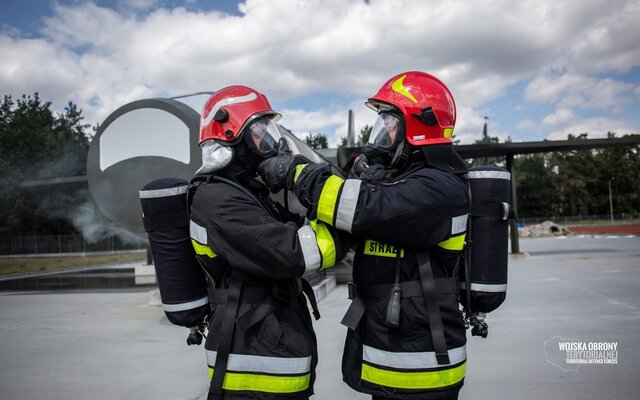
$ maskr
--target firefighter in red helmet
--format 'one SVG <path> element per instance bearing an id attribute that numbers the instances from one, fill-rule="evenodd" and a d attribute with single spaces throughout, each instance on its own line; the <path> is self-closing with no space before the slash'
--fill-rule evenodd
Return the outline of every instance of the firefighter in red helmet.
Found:
<path id="1" fill-rule="evenodd" d="M 458 304 L 458 278 L 469 210 L 464 164 L 452 147 L 452 136 L 456 118 L 454 99 L 447 87 L 434 76 L 423 72 L 411 71 L 391 77 L 366 104 L 379 114 L 369 140 L 355 161 L 349 179 L 344 180 L 332 174 L 327 167 L 315 164 L 302 164 L 288 156 L 273 157 L 261 163 L 259 171 L 264 181 L 273 189 L 286 187 L 294 191 L 303 205 L 310 208 L 309 216 L 353 235 L 356 252 L 353 269 L 353 283 L 350 287 L 351 304 L 342 322 L 348 327 L 342 363 L 343 380 L 353 389 L 372 395 L 373 399 L 456 399 L 463 384 L 466 364 L 466 341 L 465 326 Z"/>
<path id="2" fill-rule="evenodd" d="M 190 234 L 197 257 L 208 277 L 213 314 L 205 346 L 211 381 L 208 399 L 280 399 L 303 400 L 312 395 L 317 361 L 316 340 L 305 297 L 309 300 L 318 319 L 317 309 L 311 287 L 302 277 L 303 273 L 331 267 L 344 256 L 348 248 L 349 236 L 320 221 L 305 222 L 305 218 L 291 212 L 269 198 L 269 189 L 255 178 L 259 163 L 277 154 L 278 143 L 283 146 L 279 129 L 275 122 L 281 116 L 271 108 L 266 96 L 246 86 L 229 86 L 218 91 L 206 102 L 201 116 L 200 139 L 203 164 L 190 184 Z"/>

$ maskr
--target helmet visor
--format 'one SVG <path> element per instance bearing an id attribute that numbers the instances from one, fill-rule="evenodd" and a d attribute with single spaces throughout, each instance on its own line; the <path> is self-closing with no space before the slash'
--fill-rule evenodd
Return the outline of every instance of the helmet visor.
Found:
<path id="1" fill-rule="evenodd" d="M 401 118 L 397 115 L 384 112 L 379 114 L 378 118 L 373 127 L 369 139 L 368 144 L 373 147 L 385 150 L 390 150 L 394 149 L 404 136 L 404 131 Z"/>
<path id="2" fill-rule="evenodd" d="M 278 141 L 282 136 L 277 126 L 269 115 L 258 118 L 247 127 L 246 138 L 250 148 L 259 155 L 265 158 L 273 156 L 277 154 Z"/>

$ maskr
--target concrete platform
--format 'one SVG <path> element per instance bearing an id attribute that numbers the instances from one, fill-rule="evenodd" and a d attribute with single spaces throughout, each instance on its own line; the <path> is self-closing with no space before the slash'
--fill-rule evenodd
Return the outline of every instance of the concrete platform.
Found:
<path id="1" fill-rule="evenodd" d="M 509 295 L 504 305 L 489 317 L 489 338 L 470 337 L 468 372 L 461 399 L 610 399 L 637 398 L 640 383 L 640 237 L 587 237 L 523 239 L 520 244 L 529 257 L 510 259 Z M 119 289 L 115 290 L 76 291 L 0 292 L 0 399 L 126 399 L 130 400 L 205 399 L 208 386 L 206 365 L 203 347 L 186 346 L 187 330 L 169 324 L 160 307 L 150 306 L 150 290 Z M 340 285 L 327 293 L 319 305 L 322 317 L 315 325 L 319 343 L 320 359 L 315 399 L 342 400 L 369 399 L 342 384 L 340 369 L 342 347 L 346 329 L 339 322 L 348 304 L 345 285 Z M 566 364 L 566 354 L 557 347 L 560 340 L 617 343 L 617 364 L 577 365 Z"/>

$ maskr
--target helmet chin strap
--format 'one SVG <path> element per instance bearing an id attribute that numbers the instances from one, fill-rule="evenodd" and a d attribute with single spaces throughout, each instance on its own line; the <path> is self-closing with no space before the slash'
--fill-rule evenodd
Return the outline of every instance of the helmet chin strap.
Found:
<path id="1" fill-rule="evenodd" d="M 403 139 L 400 144 L 396 148 L 394 154 L 389 165 L 390 168 L 394 168 L 401 169 L 406 163 L 408 159 L 409 155 L 405 152 L 405 148 L 409 149 L 409 146 L 406 146 L 406 140 Z"/>

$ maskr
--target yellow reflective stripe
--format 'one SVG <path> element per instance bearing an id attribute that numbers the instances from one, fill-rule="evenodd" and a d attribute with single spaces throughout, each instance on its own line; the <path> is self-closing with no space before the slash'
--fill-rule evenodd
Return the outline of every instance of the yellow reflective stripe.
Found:
<path id="1" fill-rule="evenodd" d="M 364 254 L 369 255 L 381 257 L 386 257 L 395 258 L 397 255 L 397 248 L 391 245 L 382 243 L 372 240 L 366 240 L 365 243 Z M 400 248 L 400 257 L 403 258 L 404 256 L 404 250 Z"/>
<path id="2" fill-rule="evenodd" d="M 201 244 L 196 241 L 192 239 L 191 241 L 196 254 L 200 255 L 207 256 L 210 258 L 214 258 L 217 256 L 212 250 L 209 246 Z"/>
<path id="3" fill-rule="evenodd" d="M 318 247 L 322 256 L 322 265 L 320 266 L 320 270 L 333 266 L 335 264 L 336 252 L 335 244 L 332 236 L 328 228 L 324 223 L 315 220 L 309 221 L 309 225 L 315 233 Z"/>
<path id="4" fill-rule="evenodd" d="M 439 243 L 437 244 L 442 248 L 448 250 L 462 250 L 464 246 L 466 234 L 461 234 L 463 235 L 454 236 L 446 240 Z"/>
<path id="5" fill-rule="evenodd" d="M 295 167 L 294 181 L 294 185 L 296 183 L 299 176 L 302 171 L 308 164 L 300 164 Z"/>
<path id="6" fill-rule="evenodd" d="M 445 138 L 449 138 L 452 137 L 453 133 L 453 128 L 445 128 L 443 134 L 443 135 Z"/>
<path id="7" fill-rule="evenodd" d="M 413 102 L 417 104 L 417 100 L 416 99 L 408 90 L 403 84 L 404 79 L 406 78 L 406 74 L 396 80 L 392 83 L 392 90 L 397 93 L 406 97 Z"/>
<path id="8" fill-rule="evenodd" d="M 317 217 L 318 219 L 331 225 L 333 225 L 333 220 L 339 191 L 343 184 L 344 180 L 337 176 L 333 175 L 328 178 L 324 185 L 318 202 Z"/>
<path id="9" fill-rule="evenodd" d="M 428 389 L 444 387 L 456 384 L 464 378 L 466 369 L 466 361 L 459 366 L 449 369 L 434 371 L 410 372 L 401 372 L 381 369 L 367 364 L 362 363 L 362 379 L 372 383 L 394 388 L 411 389 Z"/>
<path id="10" fill-rule="evenodd" d="M 227 390 L 242 391 L 255 391 L 271 393 L 293 393 L 303 391 L 309 387 L 310 379 L 310 374 L 295 376 L 267 375 L 261 374 L 249 374 L 234 372 L 226 372 L 223 383 L 223 389 Z M 214 368 L 209 367 L 209 377 L 211 381 L 213 376 Z"/>

